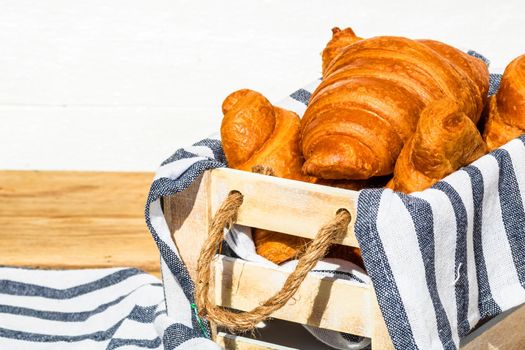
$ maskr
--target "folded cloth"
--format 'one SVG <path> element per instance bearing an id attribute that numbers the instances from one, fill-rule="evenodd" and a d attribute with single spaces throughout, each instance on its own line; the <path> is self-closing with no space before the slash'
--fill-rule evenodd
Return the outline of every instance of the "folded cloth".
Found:
<path id="1" fill-rule="evenodd" d="M 134 268 L 121 268 L 86 270 L 43 270 L 2 267 L 0 271 L 0 349 L 12 350 L 41 349 L 100 349 L 135 348 L 162 349 L 162 341 L 156 328 L 157 323 L 161 327 L 166 318 L 163 290 L 159 279 Z"/>
<path id="2" fill-rule="evenodd" d="M 430 189 L 409 196 L 383 189 L 364 190 L 359 193 L 357 207 L 356 236 L 362 249 L 365 266 L 377 292 L 379 305 L 396 349 L 457 349 L 460 341 L 481 319 L 492 317 L 525 301 L 525 222 L 523 203 L 525 196 L 525 135 L 438 182 Z M 179 150 L 162 165 L 157 174 L 146 207 L 146 221 L 159 247 L 169 316 L 176 320 L 178 327 L 187 331 L 182 335 L 173 334 L 180 344 L 199 338 L 205 338 L 209 331 L 207 322 L 197 319 L 194 308 L 194 285 L 173 243 L 161 209 L 160 198 L 182 191 L 205 170 L 226 166 L 218 134 L 187 148 Z M 317 83 L 297 91 L 279 105 L 302 115 Z M 490 74 L 490 94 L 496 93 L 500 78 L 500 74 Z M 211 349 L 215 346 L 210 342 L 204 349 Z M 170 310 L 169 300 L 176 304 Z"/>

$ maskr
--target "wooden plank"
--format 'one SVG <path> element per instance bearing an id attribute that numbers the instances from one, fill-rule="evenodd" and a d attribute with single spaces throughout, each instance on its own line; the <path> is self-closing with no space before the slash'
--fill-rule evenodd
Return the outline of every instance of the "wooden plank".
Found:
<path id="1" fill-rule="evenodd" d="M 371 302 L 370 314 L 366 316 L 370 319 L 371 345 L 372 349 L 389 350 L 395 350 L 387 328 L 386 324 L 384 320 L 376 297 L 375 290 L 372 290 L 370 294 Z"/>
<path id="2" fill-rule="evenodd" d="M 370 303 L 372 299 L 370 295 L 372 291 L 370 287 L 339 279 L 329 278 L 310 274 L 304 281 L 294 297 L 282 308 L 273 314 L 275 318 L 368 337 L 372 336 L 372 329 L 368 315 L 372 312 Z M 278 291 L 282 286 L 289 273 L 238 259 L 218 256 L 215 262 L 215 296 L 217 304 L 245 311 L 252 309 Z"/>
<path id="3" fill-rule="evenodd" d="M 524 330 L 525 324 L 525 305 L 521 305 L 487 322 L 467 337 L 467 342 L 463 342 L 462 350 L 518 350 L 525 349 L 525 334 Z"/>
<path id="4" fill-rule="evenodd" d="M 293 348 L 270 343 L 263 341 L 245 337 L 237 335 L 233 335 L 222 332 L 219 332 L 217 335 L 216 343 L 222 347 L 226 350 L 300 350 L 297 348 Z"/>
<path id="5" fill-rule="evenodd" d="M 159 274 L 159 256 L 158 251 L 152 239 L 144 228 L 144 220 L 140 218 L 82 218 L 0 217 L 0 265 L 6 265 L 47 268 L 91 268 L 121 266 L 136 267 L 151 273 Z"/>
<path id="6" fill-rule="evenodd" d="M 153 173 L 128 173 L 49 171 L 0 171 L 0 216 L 59 217 L 143 217 L 145 201 L 153 178 Z"/>
<path id="7" fill-rule="evenodd" d="M 211 170 L 211 212 L 214 213 L 227 196 L 230 191 L 235 190 L 240 191 L 244 196 L 244 200 L 239 212 L 237 223 L 248 226 L 262 228 L 309 238 L 313 238 L 321 227 L 333 218 L 340 208 L 348 209 L 352 217 L 347 234 L 339 243 L 354 246 L 358 246 L 353 230 L 356 214 L 355 204 L 358 192 L 257 174 L 231 169 L 222 168 Z"/>
<path id="8" fill-rule="evenodd" d="M 160 276 L 159 253 L 144 222 L 144 204 L 153 174 L 149 173 L 128 173 L 20 171 L 0 171 L 0 265 L 48 268 L 90 268 L 124 266 L 136 267 Z"/>

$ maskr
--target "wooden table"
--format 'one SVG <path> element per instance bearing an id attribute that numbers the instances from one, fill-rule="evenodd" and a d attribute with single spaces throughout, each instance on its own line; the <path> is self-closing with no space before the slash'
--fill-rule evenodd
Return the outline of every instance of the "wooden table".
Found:
<path id="1" fill-rule="evenodd" d="M 91 268 L 125 266 L 136 267 L 153 274 L 160 275 L 159 254 L 144 221 L 144 205 L 154 173 L 74 172 L 46 171 L 0 171 L 0 265 L 8 265 L 47 268 Z"/>

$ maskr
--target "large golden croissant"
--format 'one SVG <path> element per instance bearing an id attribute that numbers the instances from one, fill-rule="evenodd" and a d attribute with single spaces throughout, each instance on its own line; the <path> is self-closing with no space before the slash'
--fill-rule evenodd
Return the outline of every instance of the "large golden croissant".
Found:
<path id="1" fill-rule="evenodd" d="M 395 165 L 394 176 L 387 186 L 397 191 L 408 193 L 422 190 L 429 187 L 446 176 L 484 155 L 487 151 L 486 146 L 475 124 L 459 107 L 455 101 L 448 99 L 444 99 L 429 104 L 422 112 L 415 132 L 403 148 Z"/>
<path id="2" fill-rule="evenodd" d="M 490 150 L 497 148 L 509 141 L 525 133 L 525 55 L 522 55 L 511 62 L 506 68 L 504 72 L 498 92 L 489 99 L 488 115 L 484 130 L 484 138 Z"/>
<path id="3" fill-rule="evenodd" d="M 327 44 L 331 51 L 322 57 L 332 60 L 324 63 L 323 80 L 312 96 L 302 121 L 302 151 L 306 160 L 302 169 L 309 175 L 329 179 L 363 179 L 392 173 L 397 158 L 404 144 L 414 133 L 421 111 L 431 102 L 448 97 L 458 102 L 459 109 L 476 124 L 484 107 L 488 88 L 488 70 L 483 62 L 443 43 L 427 40 L 416 41 L 400 37 L 378 37 L 360 40 L 351 30 L 334 32 L 334 39 L 343 45 Z M 350 37 L 344 40 L 340 37 L 345 35 Z"/>

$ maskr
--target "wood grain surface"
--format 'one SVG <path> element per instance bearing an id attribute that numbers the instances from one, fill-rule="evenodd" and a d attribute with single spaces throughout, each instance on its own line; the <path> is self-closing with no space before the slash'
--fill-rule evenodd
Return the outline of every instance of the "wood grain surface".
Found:
<path id="1" fill-rule="evenodd" d="M 357 192 L 343 189 L 257 174 L 228 168 L 219 168 L 212 171 L 213 175 L 210 180 L 210 192 L 211 212 L 214 213 L 225 199 L 230 191 L 236 190 L 243 194 L 243 203 L 239 210 L 236 223 L 242 225 L 264 229 L 313 239 L 321 227 L 334 218 L 339 209 L 345 209 L 351 214 L 351 219 L 348 229 L 348 234 L 337 243 L 345 245 L 358 246 L 353 230 L 356 214 Z"/>
<path id="2" fill-rule="evenodd" d="M 373 318 L 367 317 L 374 312 L 371 301 L 373 290 L 369 285 L 361 285 L 340 279 L 321 277 L 310 273 L 301 284 L 300 288 L 286 305 L 272 314 L 274 318 L 357 335 L 371 337 L 373 333 Z M 220 256 L 215 262 L 215 302 L 219 305 L 243 311 L 249 311 L 258 306 L 281 289 L 290 272 L 269 268 L 256 263 Z"/>
<path id="3" fill-rule="evenodd" d="M 153 177 L 153 173 L 75 172 L 51 171 L 0 171 L 0 265 L 8 265 L 47 268 L 88 268 L 126 266 L 136 267 L 156 275 L 160 274 L 158 251 L 147 229 L 144 219 L 144 204 Z"/>

